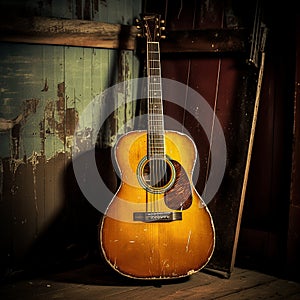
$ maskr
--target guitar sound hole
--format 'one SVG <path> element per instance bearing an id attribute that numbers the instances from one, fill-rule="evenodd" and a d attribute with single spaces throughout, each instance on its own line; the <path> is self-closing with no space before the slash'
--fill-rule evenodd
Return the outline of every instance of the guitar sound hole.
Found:
<path id="1" fill-rule="evenodd" d="M 172 172 L 170 166 L 166 161 L 162 160 L 150 160 L 152 161 L 148 161 L 144 167 L 143 172 L 143 177 L 146 183 L 150 186 L 154 188 L 158 188 L 166 186 L 170 181 Z"/>
<path id="2" fill-rule="evenodd" d="M 174 167 L 170 160 L 166 159 L 167 160 L 161 159 L 153 159 L 149 160 L 145 158 L 139 163 L 138 174 L 138 178 L 141 185 L 147 190 L 154 193 L 163 193 L 170 189 L 173 186 L 176 176 Z"/>

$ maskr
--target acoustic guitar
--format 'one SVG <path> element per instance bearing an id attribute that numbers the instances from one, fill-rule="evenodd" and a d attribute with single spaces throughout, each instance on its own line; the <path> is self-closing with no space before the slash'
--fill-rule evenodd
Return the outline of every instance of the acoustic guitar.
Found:
<path id="1" fill-rule="evenodd" d="M 168 279 L 188 276 L 198 271 L 206 265 L 213 253 L 215 241 L 215 235 L 213 223 L 209 210 L 195 189 L 192 182 L 192 176 L 197 154 L 195 145 L 191 138 L 181 132 L 164 130 L 159 40 L 161 36 L 161 21 L 158 15 L 143 16 L 142 23 L 142 35 L 147 39 L 147 68 L 148 90 L 147 109 L 148 126 L 147 130 L 133 131 L 127 133 L 118 140 L 114 149 L 115 159 L 120 172 L 121 181 L 120 186 L 109 205 L 99 225 L 99 239 L 100 247 L 105 259 L 112 268 L 124 276 L 141 279 Z"/>

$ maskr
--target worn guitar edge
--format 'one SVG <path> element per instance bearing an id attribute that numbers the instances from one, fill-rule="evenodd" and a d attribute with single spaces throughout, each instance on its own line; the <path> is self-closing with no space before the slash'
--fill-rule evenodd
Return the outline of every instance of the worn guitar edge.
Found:
<path id="1" fill-rule="evenodd" d="M 213 256 L 215 245 L 215 236 L 214 234 L 213 248 L 210 256 L 205 264 L 200 268 L 196 270 L 190 270 L 187 274 L 181 275 L 174 277 L 139 277 L 131 276 L 128 274 L 122 272 L 118 269 L 107 259 L 104 250 L 103 252 L 102 242 L 100 238 L 100 243 L 102 251 L 102 255 L 104 258 L 106 263 L 116 272 L 122 276 L 133 280 L 148 281 L 156 281 L 165 280 L 163 281 L 179 280 L 183 278 L 186 278 L 202 270 L 206 270 L 210 271 L 210 269 L 207 269 L 206 266 L 209 262 L 212 256 Z M 99 233 L 102 229 L 102 220 L 100 226 L 98 224 L 98 231 Z M 213 230 L 215 233 L 215 230 L 213 224 L 212 225 Z M 224 276 L 225 278 L 229 278 L 229 275 L 228 277 Z M 104 220 L 105 216 L 103 216 Z M 99 238 L 100 234 L 98 234 Z M 209 210 L 208 213 L 210 214 Z"/>
<path id="2" fill-rule="evenodd" d="M 206 263 L 201 266 L 201 268 L 195 270 L 191 270 L 189 271 L 185 274 L 174 277 L 138 277 L 132 276 L 123 272 L 122 272 L 113 265 L 106 256 L 103 246 L 101 238 L 101 234 L 104 219 L 106 218 L 106 214 L 104 214 L 103 217 L 98 226 L 98 241 L 101 246 L 101 252 L 102 256 L 107 264 L 116 272 L 122 276 L 134 280 L 147 281 L 154 280 L 152 281 L 167 280 L 165 281 L 172 280 L 178 280 L 184 278 L 186 278 L 202 270 L 212 271 L 210 270 L 212 269 L 207 269 L 206 266 L 209 262 L 212 257 L 214 252 L 216 239 L 215 236 L 215 229 L 212 218 L 209 219 L 211 219 L 211 223 L 214 234 L 213 237 L 213 247 L 211 253 L 206 262 Z M 207 213 L 211 216 L 211 214 L 206 205 L 202 209 L 206 209 Z M 229 276 L 224 275 L 225 278 L 229 278 Z"/>
<path id="3" fill-rule="evenodd" d="M 194 186 L 193 182 L 190 183 L 193 190 L 197 195 L 201 199 L 202 209 L 205 209 L 209 216 L 210 217 L 211 227 L 213 231 L 213 244 L 212 249 L 210 255 L 205 263 L 201 265 L 201 267 L 195 270 L 194 269 L 190 270 L 185 274 L 179 275 L 175 277 L 170 276 L 168 277 L 138 277 L 132 276 L 121 271 L 112 264 L 106 255 L 101 238 L 102 234 L 103 225 L 104 221 L 107 216 L 107 212 L 114 199 L 112 198 L 106 209 L 102 218 L 98 226 L 98 243 L 101 247 L 101 254 L 105 261 L 114 271 L 123 276 L 135 280 L 139 280 L 144 281 L 151 280 L 155 281 L 164 280 L 175 280 L 188 277 L 204 269 L 209 262 L 214 252 L 215 247 L 216 239 L 215 229 L 213 219 L 209 210 L 206 204 L 203 200 Z M 184 136 L 190 140 L 194 148 L 195 157 L 193 165 L 189 177 L 191 181 L 192 176 L 195 166 L 197 160 L 198 154 L 197 148 L 192 138 L 184 133 L 173 130 L 165 130 L 165 133 L 175 133 Z M 146 133 L 148 130 L 134 130 L 126 133 L 119 138 L 113 148 L 114 156 L 116 158 L 116 153 L 119 141 L 123 138 L 133 133 Z M 122 178 L 122 171 L 118 163 L 117 159 L 115 159 L 115 168 L 118 168 L 114 171 L 118 171 L 120 175 L 120 178 Z M 119 192 L 122 187 L 122 181 L 115 193 L 115 195 Z"/>

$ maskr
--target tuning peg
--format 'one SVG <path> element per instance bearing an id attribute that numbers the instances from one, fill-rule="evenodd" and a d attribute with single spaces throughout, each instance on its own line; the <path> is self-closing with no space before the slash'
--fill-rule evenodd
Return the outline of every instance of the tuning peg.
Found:
<path id="1" fill-rule="evenodd" d="M 163 20 L 160 20 L 161 25 L 162 24 L 165 24 L 165 20 L 161 19 Z"/>
<path id="2" fill-rule="evenodd" d="M 164 31 L 165 29 L 165 27 L 161 27 L 161 30 Z"/>
<path id="3" fill-rule="evenodd" d="M 161 39 L 165 39 L 167 37 L 165 35 L 161 35 Z"/>

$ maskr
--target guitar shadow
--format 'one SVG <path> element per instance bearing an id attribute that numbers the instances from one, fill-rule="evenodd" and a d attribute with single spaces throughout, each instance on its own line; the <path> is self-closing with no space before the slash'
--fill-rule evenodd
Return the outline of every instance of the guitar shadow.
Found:
<path id="1" fill-rule="evenodd" d="M 42 276 L 45 277 L 75 269 L 84 267 L 91 263 L 99 265 L 99 276 L 101 277 L 101 270 L 105 271 L 103 259 L 99 250 L 98 235 L 98 225 L 104 215 L 91 205 L 83 195 L 76 179 L 73 168 L 73 162 L 69 161 L 67 165 L 65 166 L 61 183 L 64 192 L 63 199 L 61 206 L 57 213 L 45 227 L 39 233 L 31 245 L 22 258 L 15 262 L 16 269 L 11 272 L 4 277 L 3 281 L 13 281 L 22 279 Z M 95 155 L 97 165 L 99 172 L 108 188 L 114 193 L 117 187 L 117 177 L 113 169 L 111 161 L 111 148 L 97 149 Z M 66 156 L 63 155 L 58 159 L 48 162 L 47 168 L 61 168 L 66 160 Z M 84 153 L 76 158 L 84 162 L 89 153 Z M 107 206 L 111 199 L 99 199 L 99 201 L 104 201 Z M 84 275 L 79 281 L 84 282 Z M 50 172 L 46 168 L 44 172 Z"/>
<path id="2" fill-rule="evenodd" d="M 41 278 L 46 280 L 50 280 L 56 282 L 103 286 L 158 286 L 166 285 L 188 281 L 190 277 L 186 277 L 163 280 L 151 280 L 135 279 L 124 276 L 113 270 L 108 264 L 103 256 L 99 246 L 98 225 L 101 221 L 103 214 L 97 210 L 86 200 L 77 183 L 73 168 L 71 161 L 66 168 L 64 179 L 65 195 L 65 201 L 64 206 L 59 214 L 51 224 L 40 236 L 35 242 L 26 258 L 26 262 L 24 266 L 24 272 L 18 277 L 14 277 L 13 280 Z M 119 180 L 113 168 L 111 157 L 111 148 L 97 149 L 95 155 L 99 172 L 104 182 L 113 194 L 117 189 Z M 85 153 L 75 159 L 79 159 L 84 162 L 89 153 Z M 101 199 L 108 204 L 112 199 Z"/>
<path id="3" fill-rule="evenodd" d="M 45 277 L 48 279 L 56 282 L 73 283 L 84 284 L 88 285 L 107 286 L 151 286 L 160 287 L 164 285 L 176 284 L 189 281 L 190 280 L 190 276 L 178 278 L 170 279 L 153 280 L 137 279 L 126 277 L 114 271 L 102 261 L 98 261 L 97 263 L 90 263 L 78 268 L 66 271 L 67 272 L 54 273 Z"/>

